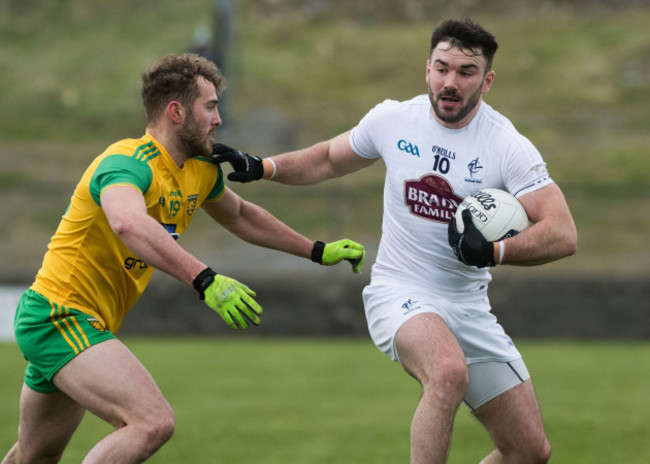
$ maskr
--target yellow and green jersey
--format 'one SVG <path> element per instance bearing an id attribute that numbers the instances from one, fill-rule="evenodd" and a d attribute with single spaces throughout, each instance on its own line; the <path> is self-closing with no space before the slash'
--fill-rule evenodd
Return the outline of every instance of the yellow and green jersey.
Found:
<path id="1" fill-rule="evenodd" d="M 100 197 L 104 189 L 117 185 L 128 185 L 140 191 L 145 198 L 148 214 L 157 220 L 174 238 L 178 238 L 186 229 L 197 210 L 204 201 L 217 200 L 224 194 L 225 188 L 221 168 L 206 158 L 196 157 L 185 162 L 183 168 L 178 167 L 163 147 L 147 132 L 142 138 L 122 140 L 108 147 L 87 169 L 74 191 L 70 204 L 49 244 L 42 265 L 31 288 L 51 300 L 87 313 L 95 317 L 108 329 L 115 333 L 119 328 L 125 315 L 142 294 L 154 269 L 130 251 L 112 230 L 102 210 Z"/>

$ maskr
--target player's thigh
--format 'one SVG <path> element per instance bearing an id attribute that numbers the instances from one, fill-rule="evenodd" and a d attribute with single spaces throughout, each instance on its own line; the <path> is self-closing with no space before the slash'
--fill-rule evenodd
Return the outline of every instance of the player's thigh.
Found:
<path id="1" fill-rule="evenodd" d="M 111 339 L 93 346 L 78 355 L 57 372 L 53 380 L 56 386 L 94 414 L 117 427 L 140 421 L 146 422 L 166 417 L 171 419 L 173 415 L 171 408 L 151 375 L 143 365 L 119 339 Z"/>
<path id="2" fill-rule="evenodd" d="M 530 447 L 536 443 L 542 446 L 546 443 L 546 438 L 541 413 L 532 382 L 528 379 L 484 404 L 473 412 L 475 416 L 487 429 L 498 448 L 502 450 L 514 450 L 522 447 Z"/>
<path id="3" fill-rule="evenodd" d="M 409 319 L 399 329 L 396 336 L 396 346 L 400 362 L 405 370 L 422 382 L 431 381 L 431 377 L 440 373 L 459 375 L 462 379 L 467 376 L 467 372 L 465 358 L 461 348 L 455 337 L 443 319 L 436 313 L 423 313 Z"/>
<path id="4" fill-rule="evenodd" d="M 22 461 L 29 462 L 38 457 L 48 456 L 52 457 L 62 454 L 70 439 L 83 418 L 84 410 L 80 405 L 63 392 L 47 393 L 38 393 L 27 386 L 23 384 L 20 405 L 19 441 Z"/>

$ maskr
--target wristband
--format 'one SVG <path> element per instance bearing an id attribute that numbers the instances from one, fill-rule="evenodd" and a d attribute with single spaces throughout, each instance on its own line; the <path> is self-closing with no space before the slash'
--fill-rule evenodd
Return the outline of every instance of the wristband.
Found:
<path id="1" fill-rule="evenodd" d="M 311 260 L 319 264 L 323 264 L 322 263 L 323 254 L 325 246 L 325 243 L 320 241 L 316 241 L 314 244 L 311 254 Z"/>
<path id="2" fill-rule="evenodd" d="M 268 179 L 268 180 L 272 180 L 276 174 L 276 170 L 277 170 L 275 162 L 271 158 L 267 158 L 268 160 L 271 164 L 273 168 L 273 170 L 271 174 Z"/>
<path id="3" fill-rule="evenodd" d="M 199 293 L 201 301 L 205 299 L 205 295 L 204 293 L 208 286 L 214 281 L 214 276 L 217 274 L 209 267 L 207 267 L 196 276 L 193 281 L 193 286 L 195 290 Z"/>
<path id="4" fill-rule="evenodd" d="M 499 258 L 497 264 L 501 264 L 503 260 L 505 249 L 505 245 L 503 241 L 499 241 L 501 242 L 498 242 L 499 246 Z"/>

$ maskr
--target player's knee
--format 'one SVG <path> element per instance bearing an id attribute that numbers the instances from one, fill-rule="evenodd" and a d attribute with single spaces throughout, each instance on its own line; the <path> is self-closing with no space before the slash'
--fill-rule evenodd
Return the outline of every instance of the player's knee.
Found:
<path id="1" fill-rule="evenodd" d="M 158 414 L 139 426 L 139 432 L 146 457 L 150 456 L 154 453 L 168 441 L 170 440 L 174 433 L 175 429 L 175 420 L 172 410 Z"/>
<path id="2" fill-rule="evenodd" d="M 20 463 L 19 444 L 20 443 L 15 443 L 13 446 L 6 455 L 2 461 L 2 464 L 16 464 Z"/>
<path id="3" fill-rule="evenodd" d="M 447 386 L 456 392 L 460 393 L 462 398 L 466 392 L 469 382 L 469 375 L 466 363 L 462 360 L 453 360 L 442 364 L 441 371 L 443 386 Z"/>
<path id="4" fill-rule="evenodd" d="M 160 446 L 166 442 L 173 436 L 175 429 L 175 421 L 173 413 L 170 411 L 169 413 L 162 416 L 158 419 L 155 425 L 154 437 L 160 444 Z"/>
<path id="5" fill-rule="evenodd" d="M 43 464 L 54 464 L 59 463 L 63 456 L 64 450 L 67 442 L 50 442 L 37 440 L 26 442 L 23 439 L 10 450 L 2 464 L 36 463 Z"/>
<path id="6" fill-rule="evenodd" d="M 24 452 L 20 453 L 20 458 L 15 460 L 11 460 L 3 461 L 3 464 L 6 462 L 10 464 L 16 462 L 14 463 L 31 462 L 37 462 L 40 464 L 54 464 L 59 463 L 63 456 L 63 452 L 53 451 L 47 450 L 39 452 L 33 453 L 30 449 L 25 449 Z"/>
<path id="7" fill-rule="evenodd" d="M 535 453 L 534 460 L 530 461 L 532 462 L 542 464 L 549 462 L 551 455 L 551 446 L 547 438 L 544 436 L 534 451 Z"/>
<path id="8" fill-rule="evenodd" d="M 517 449 L 513 449 L 508 452 L 502 452 L 504 456 L 510 455 L 514 462 L 518 462 L 534 464 L 545 464 L 549 462 L 551 455 L 551 447 L 545 435 L 544 435 L 537 440 L 529 440 L 525 443 L 523 443 L 521 448 Z"/>
<path id="9" fill-rule="evenodd" d="M 522 462 L 529 462 L 532 464 L 545 464 L 550 460 L 551 454 L 551 447 L 546 435 L 542 433 L 536 440 L 532 440 L 526 444 L 526 452 L 527 454 L 525 458 Z"/>
<path id="10" fill-rule="evenodd" d="M 465 363 L 451 359 L 438 363 L 434 368 L 427 386 L 433 394 L 440 396 L 441 401 L 448 402 L 451 404 L 460 403 L 467 390 L 469 381 L 469 374 Z"/>

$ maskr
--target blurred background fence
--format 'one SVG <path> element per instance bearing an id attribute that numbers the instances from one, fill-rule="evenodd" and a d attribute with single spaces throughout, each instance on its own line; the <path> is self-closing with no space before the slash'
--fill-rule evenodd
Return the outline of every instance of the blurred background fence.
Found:
<path id="1" fill-rule="evenodd" d="M 1 216 L 0 281 L 10 296 L 0 299 L 0 324 L 6 333 L 17 290 L 29 285 L 77 180 L 90 161 L 115 139 L 142 135 L 145 123 L 139 95 L 139 72 L 166 53 L 196 50 L 222 64 L 229 85 L 223 101 L 224 125 L 216 134 L 221 141 L 263 156 L 308 145 L 352 127 L 375 104 L 387 98 L 406 99 L 424 91 L 424 72 L 431 32 L 440 19 L 473 17 L 493 32 L 501 45 L 494 62 L 496 81 L 486 100 L 509 118 L 542 151 L 553 177 L 565 192 L 579 228 L 580 246 L 577 256 L 535 269 L 495 269 L 491 295 L 497 315 L 513 335 L 544 337 L 650 337 L 650 253 L 646 244 L 650 227 L 650 130 L 650 7 L 644 0 L 450 1 L 399 0 L 385 1 L 264 0 L 116 1 L 103 4 L 87 0 L 43 2 L 36 0 L 6 0 L 0 4 L 0 128 L 0 212 Z M 267 314 L 257 334 L 365 335 L 360 293 L 368 278 L 371 258 L 362 277 L 352 275 L 347 268 L 324 268 L 238 242 L 203 217 L 198 217 L 181 243 L 220 271 L 247 282 L 258 292 Z M 378 164 L 367 170 L 320 186 L 295 188 L 268 183 L 229 186 L 314 239 L 331 240 L 345 236 L 365 243 L 373 254 L 380 235 L 383 168 Z M 125 321 L 124 333 L 226 333 L 222 323 L 197 300 L 192 291 L 163 276 L 156 276 L 147 294 Z"/>

